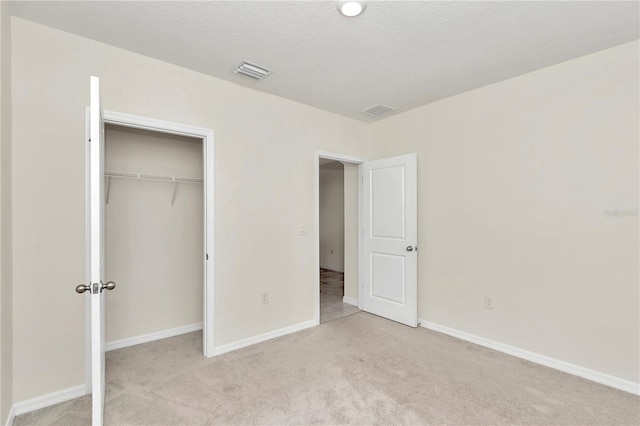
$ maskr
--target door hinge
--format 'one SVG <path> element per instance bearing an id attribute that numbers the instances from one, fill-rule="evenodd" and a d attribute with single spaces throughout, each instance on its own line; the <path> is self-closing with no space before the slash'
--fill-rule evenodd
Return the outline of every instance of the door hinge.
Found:
<path id="1" fill-rule="evenodd" d="M 205 259 L 208 260 L 209 260 L 209 256 L 207 252 L 205 255 Z"/>

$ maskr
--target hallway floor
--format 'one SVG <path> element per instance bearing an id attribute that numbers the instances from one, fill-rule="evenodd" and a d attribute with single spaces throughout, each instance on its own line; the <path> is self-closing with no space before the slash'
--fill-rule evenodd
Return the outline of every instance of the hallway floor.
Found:
<path id="1" fill-rule="evenodd" d="M 320 322 L 322 323 L 353 314 L 360 311 L 356 306 L 343 302 L 344 290 L 344 273 L 333 271 L 328 269 L 320 268 Z"/>

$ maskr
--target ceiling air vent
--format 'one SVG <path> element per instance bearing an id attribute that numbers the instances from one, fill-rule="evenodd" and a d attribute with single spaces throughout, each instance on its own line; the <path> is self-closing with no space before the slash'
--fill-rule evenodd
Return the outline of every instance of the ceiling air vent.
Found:
<path id="1" fill-rule="evenodd" d="M 236 69 L 234 72 L 248 77 L 258 81 L 263 79 L 273 72 L 266 68 L 247 61 L 243 61 Z"/>
<path id="2" fill-rule="evenodd" d="M 386 105 L 380 104 L 376 105 L 374 105 L 370 107 L 369 107 L 362 111 L 364 113 L 375 117 L 379 117 L 391 111 L 395 110 L 395 108 Z"/>

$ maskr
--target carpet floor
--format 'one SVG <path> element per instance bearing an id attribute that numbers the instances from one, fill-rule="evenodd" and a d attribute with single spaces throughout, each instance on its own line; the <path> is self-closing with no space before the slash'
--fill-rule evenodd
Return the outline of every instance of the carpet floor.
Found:
<path id="1" fill-rule="evenodd" d="M 638 425 L 640 421 L 640 401 L 639 397 L 422 328 L 413 329 L 363 312 L 359 312 L 306 330 L 209 359 L 201 355 L 201 333 L 191 333 L 107 353 L 106 425 L 190 425 L 213 424 L 253 425 L 298 424 L 418 425 L 427 424 L 486 425 L 495 424 L 582 425 Z M 90 397 L 84 397 L 16 417 L 15 425 L 90 425 Z"/>

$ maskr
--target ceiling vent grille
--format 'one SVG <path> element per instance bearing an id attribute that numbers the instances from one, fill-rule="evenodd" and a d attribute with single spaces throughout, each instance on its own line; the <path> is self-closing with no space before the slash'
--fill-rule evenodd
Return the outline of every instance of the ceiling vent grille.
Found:
<path id="1" fill-rule="evenodd" d="M 395 111 L 395 108 L 386 105 L 380 104 L 376 105 L 374 105 L 369 107 L 362 111 L 364 113 L 375 117 L 379 117 L 391 111 Z"/>
<path id="2" fill-rule="evenodd" d="M 236 69 L 234 72 L 237 74 L 243 75 L 258 81 L 263 79 L 272 73 L 272 71 L 266 68 L 247 61 L 243 61 Z"/>

